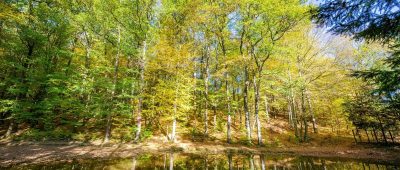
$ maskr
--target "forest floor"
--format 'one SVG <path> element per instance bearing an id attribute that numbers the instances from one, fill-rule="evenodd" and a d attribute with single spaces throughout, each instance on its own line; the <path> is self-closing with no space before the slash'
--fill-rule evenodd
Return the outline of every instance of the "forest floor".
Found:
<path id="1" fill-rule="evenodd" d="M 282 154 L 332 158 L 355 159 L 363 160 L 373 162 L 386 162 L 392 164 L 400 164 L 400 146 L 391 146 L 361 145 L 357 145 L 349 143 L 343 143 L 339 145 L 317 145 L 310 143 L 304 143 L 288 146 L 261 146 L 248 146 L 240 144 L 228 144 L 216 141 L 212 142 L 193 142 L 184 140 L 173 143 L 165 143 L 155 137 L 145 142 L 137 144 L 130 143 L 118 144 L 111 144 L 106 145 L 63 142 L 22 142 L 0 141 L 0 167 L 7 167 L 13 165 L 38 164 L 57 161 L 62 162 L 68 162 L 79 159 L 99 159 L 122 158 L 128 158 L 139 154 L 150 153 L 163 153 L 171 151 L 198 154 L 215 154 L 229 152 L 244 154 L 249 153 L 256 154 L 260 153 L 269 154 Z"/>

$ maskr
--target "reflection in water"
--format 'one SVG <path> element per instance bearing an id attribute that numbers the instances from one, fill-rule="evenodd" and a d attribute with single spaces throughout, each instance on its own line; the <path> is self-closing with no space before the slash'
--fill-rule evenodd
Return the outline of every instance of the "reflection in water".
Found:
<path id="1" fill-rule="evenodd" d="M 170 159 L 169 170 L 173 170 L 174 168 L 174 154 L 172 151 L 170 154 Z"/>
<path id="2" fill-rule="evenodd" d="M 265 158 L 263 154 L 261 154 L 260 157 L 261 166 L 261 170 L 265 170 Z"/>
<path id="3" fill-rule="evenodd" d="M 131 165 L 131 170 L 135 170 L 136 168 L 136 157 L 133 157 L 132 166 Z"/>
<path id="4" fill-rule="evenodd" d="M 254 170 L 254 162 L 253 155 L 250 154 L 248 157 L 250 165 L 250 170 Z"/>
<path id="5" fill-rule="evenodd" d="M 18 166 L 7 168 L 10 169 L 107 169 L 111 170 L 122 169 L 140 170 L 144 169 L 167 170 L 177 170 L 184 169 L 193 170 L 202 169 L 204 170 L 209 169 L 220 170 L 218 169 L 241 170 L 263 170 L 306 169 L 318 169 L 322 170 L 335 169 L 363 169 L 374 170 L 399 169 L 399 165 L 394 165 L 376 162 L 366 162 L 353 160 L 337 159 L 331 159 L 311 157 L 280 155 L 260 154 L 262 155 L 248 154 L 234 154 L 230 152 L 226 154 L 212 154 L 204 155 L 188 154 L 168 152 L 163 154 L 147 154 L 139 155 L 129 159 L 97 160 L 81 160 L 70 163 L 59 163 L 55 164 Z"/>
<path id="6" fill-rule="evenodd" d="M 228 155 L 228 162 L 229 170 L 233 170 L 232 159 L 232 154 L 230 153 L 228 153 L 227 157 Z"/>
<path id="7" fill-rule="evenodd" d="M 164 158 L 163 163 L 164 161 L 163 165 L 163 168 L 166 169 L 167 153 L 164 153 Z"/>

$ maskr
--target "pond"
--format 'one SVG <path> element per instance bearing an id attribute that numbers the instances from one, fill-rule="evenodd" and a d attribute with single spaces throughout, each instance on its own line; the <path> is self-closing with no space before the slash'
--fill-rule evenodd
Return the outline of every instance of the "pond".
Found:
<path id="1" fill-rule="evenodd" d="M 364 161 L 348 159 L 311 157 L 274 154 L 254 155 L 256 154 L 214 154 L 202 155 L 178 153 L 172 153 L 152 154 L 144 154 L 131 158 L 122 159 L 80 160 L 75 160 L 71 162 L 67 162 L 51 163 L 39 165 L 34 165 L 14 166 L 7 169 L 30 169 L 34 170 L 63 169 L 67 170 L 78 169 L 104 169 L 113 170 L 122 169 L 139 170 L 143 169 L 162 170 L 175 170 L 188 169 L 192 170 L 199 169 L 210 169 L 255 170 L 274 169 L 272 170 L 295 169 L 317 169 L 326 170 L 335 169 L 339 170 L 356 169 L 380 170 L 389 169 L 399 169 L 399 165 L 390 163 Z"/>

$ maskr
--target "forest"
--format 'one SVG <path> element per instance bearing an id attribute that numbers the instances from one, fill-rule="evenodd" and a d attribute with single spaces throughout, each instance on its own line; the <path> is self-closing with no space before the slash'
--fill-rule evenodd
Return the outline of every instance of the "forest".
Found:
<path id="1" fill-rule="evenodd" d="M 321 2 L 298 0 L 1 0 L 0 5 L 0 137 L 17 141 L 100 141 L 104 143 L 127 142 L 140 143 L 155 137 L 172 143 L 184 140 L 209 142 L 218 140 L 224 143 L 264 146 L 285 141 L 293 143 L 307 143 L 327 135 L 346 137 L 357 142 L 364 133 L 373 140 L 373 132 L 377 143 L 399 143 L 400 97 L 400 3 L 395 0 L 328 0 Z"/>

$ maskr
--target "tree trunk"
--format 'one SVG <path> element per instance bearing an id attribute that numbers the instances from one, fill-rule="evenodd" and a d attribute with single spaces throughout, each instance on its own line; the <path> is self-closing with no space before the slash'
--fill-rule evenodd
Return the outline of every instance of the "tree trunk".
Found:
<path id="1" fill-rule="evenodd" d="M 249 86 L 248 73 L 248 69 L 246 65 L 245 68 L 245 76 L 244 93 L 243 91 L 244 99 L 244 104 L 245 120 L 245 124 L 247 135 L 247 142 L 250 143 L 251 143 L 251 136 L 250 121 L 250 117 L 248 103 L 248 90 Z"/>
<path id="2" fill-rule="evenodd" d="M 303 138 L 305 138 L 302 140 L 307 141 L 308 141 L 308 126 L 306 117 L 303 117 L 304 127 L 304 134 Z"/>
<path id="3" fill-rule="evenodd" d="M 290 87 L 289 92 L 290 105 L 291 105 L 290 107 L 293 125 L 295 133 L 296 138 L 299 138 L 299 134 L 297 125 L 298 121 L 297 123 L 297 117 L 295 105 L 295 98 L 294 94 L 293 89 L 294 88 Z M 291 84 L 292 78 L 291 74 L 290 67 L 288 67 L 288 74 L 289 80 L 289 84 Z"/>
<path id="4" fill-rule="evenodd" d="M 362 137 L 360 133 L 358 128 L 356 128 L 356 134 L 358 135 L 360 143 L 362 143 Z"/>
<path id="5" fill-rule="evenodd" d="M 370 142 L 370 140 L 368 132 L 365 128 L 364 130 L 367 136 L 368 142 L 369 144 Z"/>
<path id="6" fill-rule="evenodd" d="M 214 112 L 213 119 L 213 126 L 215 132 L 217 128 L 217 112 Z"/>
<path id="7" fill-rule="evenodd" d="M 316 133 L 318 133 L 318 129 L 317 125 L 316 120 L 313 109 L 311 102 L 311 97 L 309 93 L 308 93 L 307 97 L 307 101 L 309 106 L 309 111 L 311 115 L 312 119 L 313 132 Z"/>
<path id="8" fill-rule="evenodd" d="M 229 81 L 228 83 L 229 77 L 228 67 L 227 63 L 224 64 L 225 70 L 225 78 L 226 96 L 227 108 L 228 114 L 227 112 L 228 117 L 227 124 L 227 142 L 230 143 L 231 143 L 231 136 L 230 132 L 231 120 L 231 110 L 229 90 Z M 221 46 L 223 55 L 225 60 L 227 60 L 226 53 L 225 42 L 223 37 L 220 39 L 222 40 L 220 44 Z M 216 120 L 216 117 L 215 118 Z"/>
<path id="9" fill-rule="evenodd" d="M 395 142 L 393 136 L 390 130 L 388 130 L 389 134 L 391 138 L 391 140 L 394 145 Z"/>
<path id="10" fill-rule="evenodd" d="M 91 90 L 87 88 L 88 84 L 89 81 L 87 80 L 91 79 L 91 76 L 89 74 L 90 67 L 91 47 L 91 42 L 89 37 L 90 37 L 87 31 L 85 31 L 85 41 L 86 39 L 85 46 L 85 52 L 86 50 L 85 59 L 85 63 L 84 80 L 84 93 L 87 93 L 86 96 L 83 96 L 85 105 L 85 113 L 90 113 L 89 106 L 91 98 Z M 85 128 L 86 124 L 89 120 L 89 115 L 84 115 L 83 124 L 82 122 L 82 127 Z"/>
<path id="11" fill-rule="evenodd" d="M 377 143 L 380 141 L 378 140 L 375 128 L 374 127 L 373 132 L 374 136 Z"/>
<path id="12" fill-rule="evenodd" d="M 352 130 L 352 133 L 356 144 L 357 144 L 357 140 L 356 136 L 354 132 L 354 130 Z"/>
<path id="13" fill-rule="evenodd" d="M 381 128 L 382 135 L 384 140 L 386 144 L 388 143 L 387 138 L 385 132 L 383 128 Z"/>
<path id="14" fill-rule="evenodd" d="M 388 143 L 387 140 L 385 132 L 383 126 L 382 122 L 379 116 L 378 119 L 380 124 L 380 128 L 382 133 L 382 135 L 386 144 Z"/>
<path id="15" fill-rule="evenodd" d="M 142 55 L 139 62 L 139 77 L 140 75 L 139 82 L 139 90 L 138 103 L 137 110 L 138 108 L 137 115 L 137 128 L 134 141 L 137 142 L 139 141 L 141 132 L 141 124 L 142 116 L 141 118 L 142 113 L 143 99 L 143 95 L 144 77 L 145 59 L 147 47 L 146 41 L 144 41 L 143 44 L 143 48 Z"/>
<path id="16" fill-rule="evenodd" d="M 341 127 L 341 125 L 340 127 L 341 123 L 339 119 L 340 118 L 336 118 L 337 132 L 338 137 L 340 132 Z"/>
<path id="17" fill-rule="evenodd" d="M 294 128 L 292 112 L 292 106 L 290 96 L 286 97 L 288 98 L 287 101 L 288 107 L 287 105 L 288 109 L 288 122 L 290 126 L 290 127 Z"/>
<path id="18" fill-rule="evenodd" d="M 205 76 L 203 76 L 205 89 L 204 95 L 205 93 L 205 104 L 204 121 L 204 132 L 205 136 L 208 136 L 208 99 L 208 87 L 209 69 L 209 59 L 208 52 L 209 50 L 207 46 L 207 54 L 205 56 L 205 70 L 204 72 Z"/>
<path id="19" fill-rule="evenodd" d="M 293 93 L 291 98 L 292 100 L 291 102 L 292 118 L 295 134 L 296 137 L 299 138 L 298 121 L 297 118 L 296 106 L 295 108 L 296 105 Z"/>
<path id="20" fill-rule="evenodd" d="M 176 118 L 174 118 L 172 123 L 172 127 L 171 138 L 170 137 L 171 142 L 175 142 L 176 138 Z"/>
<path id="21" fill-rule="evenodd" d="M 243 119 L 241 118 L 243 118 L 242 114 L 243 116 L 243 113 L 241 109 L 239 111 L 239 129 L 242 129 Z"/>
<path id="22" fill-rule="evenodd" d="M 171 142 L 175 142 L 176 138 L 176 124 L 177 110 L 177 106 L 178 90 L 178 86 L 176 86 L 175 91 L 174 107 L 173 120 L 172 131 L 171 138 Z"/>
<path id="23" fill-rule="evenodd" d="M 231 143 L 231 116 L 232 115 L 228 114 L 227 119 L 227 143 Z"/>
<path id="24" fill-rule="evenodd" d="M 121 33 L 119 25 L 118 28 L 118 32 L 117 49 L 117 53 L 115 58 L 114 67 L 113 86 L 111 97 L 111 109 L 110 113 L 107 114 L 107 118 L 106 131 L 104 141 L 106 143 L 108 143 L 110 139 L 111 133 L 112 119 L 112 115 L 114 111 L 114 105 L 117 87 L 118 76 L 119 66 L 119 61 L 120 49 Z"/>
<path id="25" fill-rule="evenodd" d="M 135 101 L 133 96 L 135 96 L 135 83 L 134 83 L 136 79 L 134 75 L 135 74 L 132 74 L 131 77 L 131 85 L 130 89 L 131 87 L 130 96 L 131 94 L 130 100 L 129 102 L 131 106 L 131 109 L 132 123 L 136 122 L 135 121 L 135 106 L 134 108 Z M 132 72 L 133 73 L 134 71 L 133 58 L 131 55 L 129 58 L 130 62 L 129 60 L 129 67 Z"/>
<path id="26" fill-rule="evenodd" d="M 372 141 L 371 142 L 373 143 L 373 139 L 375 139 L 377 143 L 378 141 L 374 138 L 374 135 L 372 129 L 370 133 L 372 140 L 371 138 Z"/>
<path id="27" fill-rule="evenodd" d="M 304 90 L 302 90 L 301 95 L 301 105 L 302 115 L 304 127 L 303 141 L 307 141 L 308 139 L 308 130 L 307 117 L 308 117 L 306 108 L 305 103 L 305 94 Z"/>
<path id="28" fill-rule="evenodd" d="M 5 138 L 9 137 L 12 133 L 14 129 L 14 119 L 12 118 L 10 118 L 10 123 L 6 132 L 4 136 Z"/>
<path id="29" fill-rule="evenodd" d="M 231 143 L 231 107 L 230 102 L 229 89 L 228 78 L 229 80 L 229 75 L 226 71 L 225 76 L 226 92 L 227 107 L 228 111 L 227 116 L 228 114 L 227 119 L 227 142 L 230 143 Z M 225 64 L 225 68 L 227 69 L 227 67 Z"/>
<path id="30" fill-rule="evenodd" d="M 238 114 L 237 116 L 238 110 L 236 107 L 233 111 L 233 126 L 237 127 L 237 120 Z M 236 101 L 236 89 L 233 85 L 232 92 L 232 101 Z"/>
<path id="31" fill-rule="evenodd" d="M 262 145 L 263 144 L 262 139 L 261 130 L 261 126 L 259 116 L 257 113 L 255 117 L 257 119 L 255 120 L 257 123 L 257 133 L 258 145 Z"/>
<path id="32" fill-rule="evenodd" d="M 204 135 L 207 136 L 208 136 L 208 111 L 206 108 L 204 115 Z"/>
<path id="33" fill-rule="evenodd" d="M 235 110 L 237 109 L 233 110 L 233 123 L 232 121 L 231 126 L 237 127 L 237 118 L 238 114 L 237 116 L 237 110 Z"/>
<path id="34" fill-rule="evenodd" d="M 298 122 L 300 122 L 300 126 L 299 137 L 300 141 L 303 141 L 303 124 L 302 117 L 300 117 L 300 121 Z"/>

